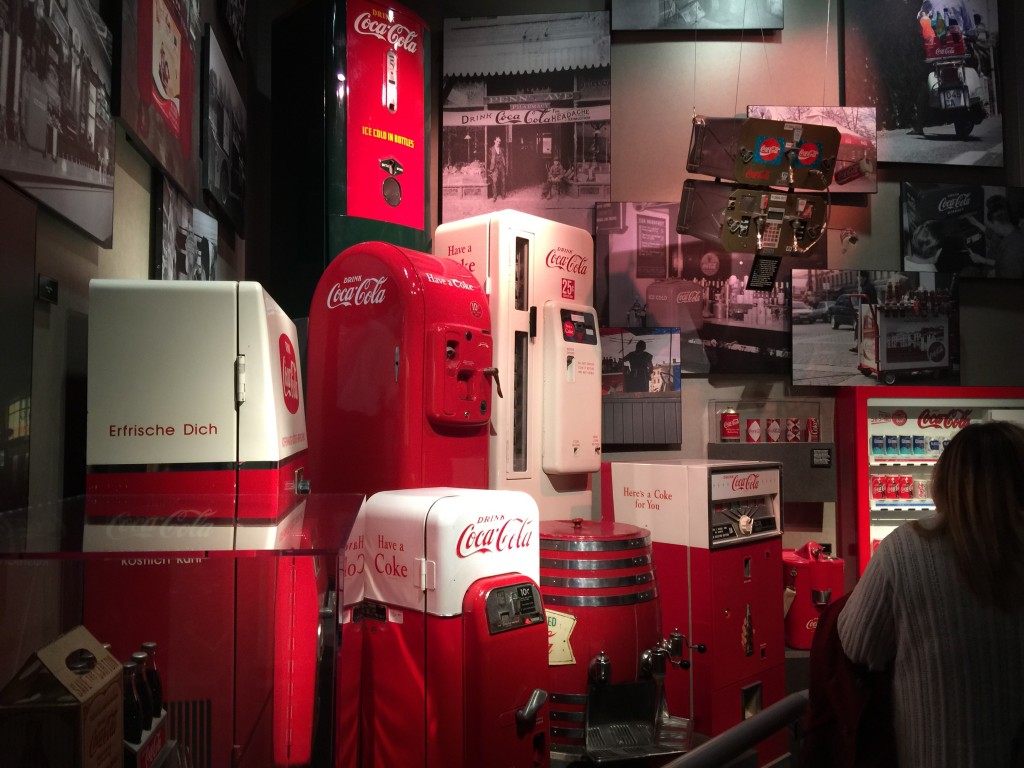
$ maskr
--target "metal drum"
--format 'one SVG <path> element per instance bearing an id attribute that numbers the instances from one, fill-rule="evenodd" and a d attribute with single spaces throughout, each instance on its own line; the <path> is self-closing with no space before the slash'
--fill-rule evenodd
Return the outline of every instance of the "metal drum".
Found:
<path id="1" fill-rule="evenodd" d="M 623 523 L 577 519 L 540 522 L 540 588 L 548 620 L 551 732 L 553 752 L 582 752 L 585 742 L 584 720 L 588 681 L 588 669 L 598 654 L 605 654 L 600 663 L 611 666 L 608 682 L 627 682 L 637 680 L 640 654 L 660 641 L 660 611 L 649 530 Z"/>

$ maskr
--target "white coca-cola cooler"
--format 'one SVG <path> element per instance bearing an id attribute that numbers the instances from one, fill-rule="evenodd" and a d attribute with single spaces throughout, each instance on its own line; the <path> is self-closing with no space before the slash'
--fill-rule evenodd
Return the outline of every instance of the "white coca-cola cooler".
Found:
<path id="1" fill-rule="evenodd" d="M 782 473 L 780 463 L 706 460 L 660 460 L 640 462 L 607 462 L 602 467 L 602 518 L 639 526 L 651 532 L 661 605 L 661 626 L 666 634 L 677 630 L 685 637 L 682 662 L 670 666 L 664 684 L 670 714 L 692 719 L 695 732 L 714 737 L 783 698 L 786 693 L 782 566 Z M 781 731 L 756 746 L 762 766 L 787 753 L 786 734 Z"/>
<path id="2" fill-rule="evenodd" d="M 316 686 L 321 647 L 320 611 L 330 600 L 325 563 L 320 556 L 277 554 L 283 536 L 301 535 L 307 523 L 305 418 L 296 327 L 258 283 L 95 280 L 90 285 L 89 363 L 84 588 L 84 624 L 123 661 L 145 641 L 157 641 L 170 735 L 188 749 L 194 766 L 247 765 L 302 765 L 313 751 Z"/>
<path id="3" fill-rule="evenodd" d="M 372 494 L 378 491 L 443 485 L 472 488 L 487 488 L 488 426 L 491 415 L 493 338 L 488 303 L 476 279 L 460 263 L 377 241 L 348 247 L 327 266 L 315 290 L 309 312 L 307 379 L 309 439 L 309 476 L 319 492 Z"/>
<path id="4" fill-rule="evenodd" d="M 594 248 L 591 234 L 578 228 L 512 210 L 503 210 L 440 225 L 434 235 L 434 254 L 459 261 L 479 281 L 488 300 L 493 327 L 494 365 L 499 374 L 491 420 L 489 488 L 525 491 L 535 498 L 543 520 L 592 518 L 591 474 L 599 469 L 601 456 L 601 355 L 599 326 L 594 304 Z"/>
<path id="5" fill-rule="evenodd" d="M 548 765 L 547 628 L 539 588 L 538 510 L 532 498 L 523 492 L 446 488 L 380 492 L 368 498 L 361 512 L 362 535 L 346 554 L 347 587 L 361 594 L 354 621 L 363 627 L 362 698 L 360 765 L 381 767 L 475 768 L 492 765 L 526 768 Z"/>

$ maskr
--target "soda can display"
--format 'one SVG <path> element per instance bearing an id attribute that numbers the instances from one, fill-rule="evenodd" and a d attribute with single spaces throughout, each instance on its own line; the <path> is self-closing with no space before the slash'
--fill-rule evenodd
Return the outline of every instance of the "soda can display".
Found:
<path id="1" fill-rule="evenodd" d="M 913 453 L 915 457 L 922 457 L 926 455 L 926 443 L 924 435 L 913 435 Z"/>
<path id="2" fill-rule="evenodd" d="M 941 452 L 942 444 L 939 438 L 933 437 L 928 440 L 928 455 L 932 458 L 938 458 Z"/>
<path id="3" fill-rule="evenodd" d="M 913 439 L 911 435 L 899 435 L 899 456 L 913 456 Z"/>
<path id="4" fill-rule="evenodd" d="M 875 456 L 885 456 L 885 437 L 882 435 L 871 435 L 871 453 Z"/>
<path id="5" fill-rule="evenodd" d="M 926 499 L 930 498 L 930 491 L 928 481 L 924 480 L 916 480 L 916 498 L 921 499 Z"/>
<path id="6" fill-rule="evenodd" d="M 820 427 L 818 418 L 814 417 L 806 419 L 807 431 L 807 442 L 820 442 Z"/>
<path id="7" fill-rule="evenodd" d="M 886 496 L 886 491 L 887 475 L 872 475 L 870 479 L 871 481 L 871 499 L 884 499 Z"/>
<path id="8" fill-rule="evenodd" d="M 747 419 L 746 424 L 746 442 L 751 443 L 761 443 L 761 424 L 760 419 Z"/>
<path id="9" fill-rule="evenodd" d="M 885 435 L 886 456 L 899 456 L 899 437 L 896 435 Z"/>
<path id="10" fill-rule="evenodd" d="M 885 498 L 891 500 L 899 498 L 900 476 L 896 475 L 889 475 L 884 477 L 886 477 Z"/>
<path id="11" fill-rule="evenodd" d="M 740 417 L 737 411 L 732 408 L 725 408 L 720 415 L 720 442 L 740 442 Z"/>
<path id="12" fill-rule="evenodd" d="M 909 475 L 903 475 L 899 477 L 898 499 L 909 499 L 913 498 L 914 492 L 914 478 Z"/>
<path id="13" fill-rule="evenodd" d="M 797 418 L 788 418 L 786 428 L 786 438 L 787 442 L 801 442 L 801 433 L 800 420 Z"/>
<path id="14" fill-rule="evenodd" d="M 781 442 L 782 434 L 781 420 L 778 418 L 770 418 L 766 420 L 766 428 L 765 432 L 768 443 L 773 443 Z"/>

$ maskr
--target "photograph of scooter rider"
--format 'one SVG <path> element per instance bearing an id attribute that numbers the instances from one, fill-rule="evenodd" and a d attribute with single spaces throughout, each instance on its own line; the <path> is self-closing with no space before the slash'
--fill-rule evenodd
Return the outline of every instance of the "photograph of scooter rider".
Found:
<path id="1" fill-rule="evenodd" d="M 876 111 L 879 161 L 955 165 L 1001 166 L 1003 162 L 1001 105 L 996 97 L 1000 74 L 996 57 L 998 0 L 925 0 L 897 3 L 887 0 L 850 0 L 845 5 L 844 28 L 845 105 L 875 105 Z"/>

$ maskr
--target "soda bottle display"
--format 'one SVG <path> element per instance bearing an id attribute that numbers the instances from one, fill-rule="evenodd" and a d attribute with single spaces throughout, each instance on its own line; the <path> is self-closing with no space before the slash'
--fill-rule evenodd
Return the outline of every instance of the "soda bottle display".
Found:
<path id="1" fill-rule="evenodd" d="M 150 689 L 153 701 L 154 716 L 158 717 L 163 711 L 164 706 L 163 699 L 162 683 L 156 661 L 157 643 L 151 641 L 142 643 L 141 649 L 146 652 L 148 658 L 145 670 L 145 677 Z"/>
<path id="2" fill-rule="evenodd" d="M 145 666 L 149 655 L 142 651 L 137 651 L 131 654 L 131 659 L 136 665 L 136 689 L 143 713 L 142 722 L 143 730 L 151 730 L 154 716 L 153 698 L 148 684 L 145 678 Z"/>
<path id="3" fill-rule="evenodd" d="M 125 741 L 132 743 L 141 743 L 143 728 L 143 711 L 137 688 L 137 664 L 133 661 L 123 662 L 123 736 Z"/>

